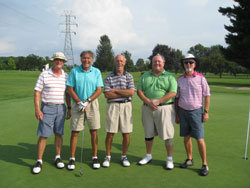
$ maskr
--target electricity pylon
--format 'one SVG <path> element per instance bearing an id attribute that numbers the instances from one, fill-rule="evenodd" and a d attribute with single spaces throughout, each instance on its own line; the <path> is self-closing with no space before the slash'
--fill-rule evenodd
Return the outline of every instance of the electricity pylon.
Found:
<path id="1" fill-rule="evenodd" d="M 76 36 L 76 32 L 71 30 L 71 26 L 73 25 L 77 27 L 78 27 L 78 24 L 74 22 L 72 22 L 71 18 L 77 19 L 76 18 L 76 16 L 71 15 L 72 11 L 70 10 L 64 10 L 64 15 L 62 16 L 65 16 L 65 23 L 61 23 L 61 25 L 65 25 L 65 30 L 62 31 L 62 33 L 65 33 L 64 51 L 64 53 L 68 60 L 67 64 L 71 66 L 73 66 L 75 65 L 74 60 L 73 50 L 72 46 L 71 33 L 75 34 Z"/>

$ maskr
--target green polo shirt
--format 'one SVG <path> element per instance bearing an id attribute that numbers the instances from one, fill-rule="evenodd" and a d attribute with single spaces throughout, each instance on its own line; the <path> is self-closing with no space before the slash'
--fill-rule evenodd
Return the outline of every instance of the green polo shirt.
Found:
<path id="1" fill-rule="evenodd" d="M 143 91 L 145 96 L 150 99 L 158 99 L 164 96 L 169 92 L 177 92 L 177 82 L 175 78 L 171 73 L 164 70 L 160 76 L 154 76 L 152 72 L 152 71 L 144 73 L 141 77 L 138 84 L 138 90 L 142 90 Z M 173 98 L 168 101 L 164 102 L 167 103 L 174 102 L 174 98 Z"/>

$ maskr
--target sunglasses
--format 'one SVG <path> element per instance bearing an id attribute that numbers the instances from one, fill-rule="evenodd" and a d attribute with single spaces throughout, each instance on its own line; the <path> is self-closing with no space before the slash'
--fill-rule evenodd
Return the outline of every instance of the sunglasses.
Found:
<path id="1" fill-rule="evenodd" d="M 185 61 L 184 64 L 189 64 L 187 63 L 191 64 L 194 64 L 196 62 L 192 61 Z"/>

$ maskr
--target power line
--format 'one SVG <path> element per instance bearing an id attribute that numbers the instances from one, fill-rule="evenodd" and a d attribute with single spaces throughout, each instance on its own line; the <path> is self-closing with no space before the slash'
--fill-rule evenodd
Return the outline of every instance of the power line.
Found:
<path id="1" fill-rule="evenodd" d="M 72 18 L 76 19 L 76 16 L 71 15 L 72 11 L 70 10 L 64 10 L 64 15 L 62 16 L 65 16 L 65 23 L 61 23 L 61 25 L 65 25 L 65 30 L 61 32 L 64 33 L 65 33 L 64 51 L 64 53 L 68 60 L 68 65 L 74 65 L 74 59 L 72 46 L 71 33 L 72 33 L 76 35 L 76 32 L 71 30 L 71 26 L 73 25 L 77 27 L 78 27 L 78 24 L 74 22 L 71 21 L 71 17 Z"/>

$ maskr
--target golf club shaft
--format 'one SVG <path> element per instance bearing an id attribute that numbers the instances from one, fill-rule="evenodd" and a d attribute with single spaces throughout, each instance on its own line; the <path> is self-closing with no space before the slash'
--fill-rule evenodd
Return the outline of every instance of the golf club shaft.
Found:
<path id="1" fill-rule="evenodd" d="M 82 172 L 83 158 L 83 153 L 84 139 L 84 132 L 85 124 L 87 116 L 86 115 L 86 111 L 82 112 L 84 113 L 84 127 L 82 131 L 82 136 L 81 151 L 81 161 L 80 170 L 80 174 L 84 173 Z"/>
<path id="2" fill-rule="evenodd" d="M 246 161 L 247 157 L 247 151 L 248 143 L 249 131 L 250 117 L 250 106 L 249 108 L 249 112 L 248 125 L 247 134 L 246 143 L 245 154 L 245 158 L 244 158 Z"/>

